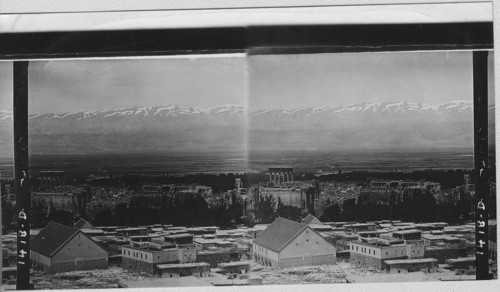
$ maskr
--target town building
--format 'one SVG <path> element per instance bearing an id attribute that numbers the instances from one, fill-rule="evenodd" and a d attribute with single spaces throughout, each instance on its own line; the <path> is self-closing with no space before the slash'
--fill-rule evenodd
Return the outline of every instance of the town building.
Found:
<path id="1" fill-rule="evenodd" d="M 419 259 L 411 259 L 389 260 L 385 260 L 386 268 L 387 273 L 407 273 L 412 272 L 423 271 L 431 273 L 432 272 L 436 272 L 438 265 L 437 260 L 432 258 L 423 258 Z"/>
<path id="2" fill-rule="evenodd" d="M 177 244 L 178 248 L 182 250 L 182 257 L 183 257 L 181 261 L 185 263 L 197 262 L 196 261 L 196 256 L 197 252 L 196 247 L 194 244 Z"/>
<path id="3" fill-rule="evenodd" d="M 54 273 L 71 271 L 75 270 L 106 269 L 108 265 L 108 253 L 100 246 L 80 230 L 53 222 L 51 222 L 34 237 L 31 242 L 31 264 L 33 269 L 42 271 L 45 273 Z"/>
<path id="4" fill-rule="evenodd" d="M 373 223 L 356 223 L 352 224 L 347 224 L 343 226 L 347 231 L 355 233 L 366 231 L 374 231 L 377 229 L 377 225 Z"/>
<path id="5" fill-rule="evenodd" d="M 231 262 L 231 254 L 229 250 L 225 249 L 220 249 L 214 248 L 216 249 L 198 251 L 196 255 L 196 262 L 204 262 L 209 264 L 211 269 L 212 268 L 217 268 L 217 266 L 221 263 L 226 263 Z"/>
<path id="6" fill-rule="evenodd" d="M 136 236 L 147 235 L 148 233 L 148 229 L 143 227 L 130 227 L 128 228 L 120 228 L 115 230 L 117 234 L 117 235 L 125 237 Z"/>
<path id="7" fill-rule="evenodd" d="M 307 225 L 311 224 L 315 224 L 322 225 L 323 223 L 317 218 L 313 215 L 312 214 L 308 214 L 304 219 L 303 217 L 302 223 Z"/>
<path id="8" fill-rule="evenodd" d="M 377 238 L 360 238 L 359 241 L 353 242 L 350 243 L 350 260 L 351 264 L 367 268 L 374 268 L 380 270 L 387 270 L 386 260 L 403 259 L 408 259 L 408 245 L 402 240 L 389 240 Z"/>
<path id="9" fill-rule="evenodd" d="M 313 265 L 334 264 L 336 261 L 336 250 L 334 246 L 324 238 L 316 231 L 307 225 L 279 217 L 262 232 L 257 238 L 253 240 L 253 257 L 255 261 L 261 264 L 275 268 L 279 268 L 308 265 Z"/>
<path id="10" fill-rule="evenodd" d="M 474 271 L 476 268 L 476 258 L 477 257 L 474 256 L 470 257 L 461 257 L 452 259 L 448 259 L 447 258 L 446 263 L 449 267 L 449 269 L 454 270 L 470 271 Z"/>
<path id="11" fill-rule="evenodd" d="M 223 274 L 244 274 L 248 273 L 250 269 L 251 263 L 250 261 L 236 261 L 234 262 L 224 263 L 220 263 L 218 266 L 221 270 Z"/>
<path id="12" fill-rule="evenodd" d="M 86 220 L 82 218 L 81 218 L 76 222 L 74 223 L 73 227 L 77 229 L 93 229 L 94 227 Z"/>
<path id="13" fill-rule="evenodd" d="M 158 264 L 177 263 L 183 263 L 183 255 L 182 250 L 175 246 L 158 244 L 149 242 L 139 243 L 133 242 L 129 245 L 122 246 L 122 267 L 129 270 L 144 272 L 151 274 L 158 274 L 157 266 Z"/>
<path id="14" fill-rule="evenodd" d="M 169 264 L 157 264 L 156 268 L 158 275 L 164 278 L 174 278 L 194 275 L 202 277 L 207 276 L 210 271 L 210 267 L 208 263 L 191 263 Z"/>
<path id="15" fill-rule="evenodd" d="M 466 257 L 470 254 L 469 250 L 471 250 L 466 246 L 462 245 L 450 244 L 444 244 L 437 246 L 426 246 L 425 249 L 424 257 L 429 258 L 433 258 L 437 259 L 439 264 L 445 264 L 446 260 L 451 259 L 455 259 L 461 257 Z"/>
<path id="16" fill-rule="evenodd" d="M 188 233 L 181 233 L 179 234 L 175 234 L 163 235 L 164 240 L 167 242 L 169 242 L 177 244 L 192 244 L 193 242 L 193 235 Z"/>
<path id="17" fill-rule="evenodd" d="M 408 240 L 420 240 L 421 238 L 422 233 L 420 230 L 414 229 L 408 229 L 410 230 L 405 230 L 397 231 L 393 232 L 392 235 L 394 238 Z"/>

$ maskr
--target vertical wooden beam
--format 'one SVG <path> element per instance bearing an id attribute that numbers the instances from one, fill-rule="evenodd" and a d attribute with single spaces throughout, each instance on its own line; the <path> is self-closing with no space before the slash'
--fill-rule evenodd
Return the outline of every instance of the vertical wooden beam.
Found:
<path id="1" fill-rule="evenodd" d="M 489 204 L 488 159 L 488 61 L 488 51 L 473 51 L 473 83 L 474 105 L 474 162 L 476 182 L 475 189 L 475 223 L 476 229 L 475 233 L 476 251 L 476 280 L 482 280 L 489 279 L 488 251 L 488 214 Z"/>
<path id="2" fill-rule="evenodd" d="M 17 277 L 16 290 L 26 290 L 30 289 L 30 215 L 31 203 L 29 181 L 28 146 L 28 71 L 29 61 L 14 61 L 13 87 L 14 93 L 13 115 L 14 127 L 14 151 L 15 181 L 17 220 Z"/>

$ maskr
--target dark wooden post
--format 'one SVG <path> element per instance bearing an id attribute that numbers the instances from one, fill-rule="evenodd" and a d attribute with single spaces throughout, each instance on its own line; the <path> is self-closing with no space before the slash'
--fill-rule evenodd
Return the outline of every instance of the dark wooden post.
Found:
<path id="1" fill-rule="evenodd" d="M 473 54 L 473 82 L 474 104 L 474 162 L 476 182 L 475 189 L 475 223 L 476 229 L 475 233 L 476 253 L 476 280 L 482 280 L 489 279 L 488 251 L 488 212 L 489 204 L 488 200 L 489 194 L 488 171 L 488 61 L 488 51 L 475 51 Z"/>
<path id="2" fill-rule="evenodd" d="M 16 290 L 26 290 L 30 289 L 30 213 L 31 203 L 29 181 L 28 146 L 28 71 L 29 61 L 14 61 L 13 87 L 14 91 L 13 115 L 14 127 L 14 154 L 15 176 L 16 205 L 17 215 L 17 281 Z"/>

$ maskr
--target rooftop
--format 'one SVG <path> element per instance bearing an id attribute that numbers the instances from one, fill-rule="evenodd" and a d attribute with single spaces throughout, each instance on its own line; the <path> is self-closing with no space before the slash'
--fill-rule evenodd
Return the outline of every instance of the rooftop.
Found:
<path id="1" fill-rule="evenodd" d="M 210 265 L 210 264 L 203 262 L 199 262 L 197 263 L 191 263 L 173 264 L 158 264 L 157 267 L 159 269 L 180 268 L 185 268 L 204 267 L 209 267 Z"/>
<path id="2" fill-rule="evenodd" d="M 429 263 L 436 262 L 439 260 L 432 258 L 421 258 L 419 259 L 410 259 L 392 260 L 386 260 L 385 263 L 389 265 L 398 264 L 410 264 L 425 263 Z"/>
<path id="3" fill-rule="evenodd" d="M 266 248 L 274 251 L 278 251 L 282 249 L 289 241 L 301 231 L 306 228 L 308 228 L 307 225 L 283 218 L 279 217 L 274 221 L 254 240 L 254 243 L 262 246 Z"/>
<path id="4" fill-rule="evenodd" d="M 48 257 L 52 256 L 60 247 L 76 234 L 79 230 L 55 222 L 51 222 L 34 237 L 31 241 L 31 250 Z"/>
<path id="5" fill-rule="evenodd" d="M 461 257 L 463 258 L 447 259 L 448 262 L 452 263 L 456 263 L 471 262 L 475 262 L 476 260 L 476 258 L 474 257 Z"/>
<path id="6" fill-rule="evenodd" d="M 174 238 L 182 238 L 193 237 L 193 235 L 188 233 L 182 233 L 180 234 L 175 234 L 163 235 L 164 237 L 172 238 L 176 239 Z"/>
<path id="7" fill-rule="evenodd" d="M 231 267 L 245 265 L 250 265 L 253 263 L 250 261 L 233 261 L 235 262 L 223 263 L 219 263 L 219 266 L 222 267 Z"/>
<path id="8" fill-rule="evenodd" d="M 82 229 L 82 227 L 87 226 L 91 228 L 93 227 L 89 222 L 82 218 L 81 218 L 74 224 L 73 228 L 74 226 L 77 229 Z"/>
<path id="9" fill-rule="evenodd" d="M 318 219 L 314 216 L 310 214 L 308 214 L 302 221 L 302 223 L 306 224 L 310 224 L 312 221 L 316 220 L 320 222 L 319 219 Z"/>
<path id="10" fill-rule="evenodd" d="M 408 229 L 410 230 L 406 230 L 394 231 L 393 234 L 399 234 L 403 235 L 404 234 L 408 234 L 421 233 L 421 231 L 417 229 Z"/>

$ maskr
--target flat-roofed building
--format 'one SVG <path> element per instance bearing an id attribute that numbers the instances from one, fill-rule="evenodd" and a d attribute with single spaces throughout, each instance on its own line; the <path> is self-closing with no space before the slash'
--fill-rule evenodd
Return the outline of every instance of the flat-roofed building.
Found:
<path id="1" fill-rule="evenodd" d="M 248 273 L 250 269 L 251 263 L 250 261 L 236 261 L 234 262 L 225 263 L 221 263 L 217 266 L 222 270 L 222 273 L 227 274 L 235 274 L 233 273 L 240 274 L 244 274 Z"/>
<path id="2" fill-rule="evenodd" d="M 182 250 L 176 247 L 165 247 L 159 244 L 147 242 L 148 243 L 134 243 L 130 245 L 122 246 L 122 267 L 126 269 L 151 274 L 157 274 L 158 271 L 155 265 L 167 263 L 183 263 L 183 257 Z"/>
<path id="3" fill-rule="evenodd" d="M 199 238 L 194 238 L 193 240 L 193 244 L 194 244 L 197 250 L 205 250 L 209 248 L 215 247 L 218 240 L 214 238 L 213 239 Z"/>
<path id="4" fill-rule="evenodd" d="M 207 276 L 210 271 L 210 267 L 208 263 L 204 263 L 191 263 L 169 264 L 160 264 L 156 265 L 156 269 L 159 275 L 163 278 L 174 278 L 186 276 L 191 276 L 193 275 L 202 277 Z"/>
<path id="5" fill-rule="evenodd" d="M 475 270 L 476 266 L 476 257 L 460 257 L 458 258 L 452 259 L 448 259 L 446 260 L 446 264 L 448 264 L 450 269 L 455 270 L 461 269 L 462 270 L 471 270 L 469 271 Z"/>
<path id="6" fill-rule="evenodd" d="M 435 246 L 439 244 L 459 244 L 463 242 L 463 240 L 457 237 L 445 234 L 440 235 L 428 234 L 422 234 L 421 238 L 424 242 L 426 246 Z"/>
<path id="7" fill-rule="evenodd" d="M 358 222 L 346 221 L 344 222 L 323 222 L 323 224 L 329 225 L 333 227 L 331 228 L 345 228 L 346 225 L 356 224 Z"/>
<path id="8" fill-rule="evenodd" d="M 281 268 L 308 265 L 306 266 L 329 264 L 334 264 L 336 261 L 336 248 L 316 231 L 307 225 L 279 217 L 266 228 L 257 238 L 253 240 L 253 257 L 255 261 L 261 264 L 275 268 Z"/>
<path id="9" fill-rule="evenodd" d="M 139 227 L 132 227 L 128 228 L 120 228 L 115 230 L 117 234 L 117 235 L 126 237 L 142 235 L 147 235 L 149 231 L 148 230 L 147 228 Z"/>
<path id="10" fill-rule="evenodd" d="M 439 264 L 443 264 L 449 259 L 453 259 L 461 257 L 467 257 L 469 253 L 467 246 L 459 245 L 444 244 L 440 246 L 425 246 L 424 257 L 429 258 L 433 258 L 437 259 Z"/>
<path id="11" fill-rule="evenodd" d="M 196 256 L 197 252 L 196 247 L 194 244 L 178 244 L 177 247 L 182 250 L 182 256 L 183 258 L 179 260 L 184 263 L 196 262 Z"/>
<path id="12" fill-rule="evenodd" d="M 385 234 L 389 234 L 389 232 L 385 230 L 375 230 L 373 231 L 362 231 L 357 233 L 358 236 L 361 237 L 367 238 L 372 237 L 380 237 L 380 236 Z"/>
<path id="13" fill-rule="evenodd" d="M 319 232 L 331 231 L 332 229 L 332 227 L 328 225 L 322 224 L 308 224 L 311 228 Z"/>
<path id="14" fill-rule="evenodd" d="M 171 242 L 177 244 L 189 244 L 193 243 L 193 235 L 191 234 L 186 233 L 183 233 L 179 234 L 175 234 L 163 235 L 164 238 L 166 242 Z"/>
<path id="15" fill-rule="evenodd" d="M 348 224 L 343 226 L 346 228 L 347 232 L 348 231 L 356 233 L 366 231 L 373 231 L 377 229 L 377 225 L 372 223 L 357 223 L 353 224 Z"/>
<path id="16" fill-rule="evenodd" d="M 420 240 L 421 238 L 422 233 L 420 230 L 414 229 L 408 229 L 410 230 L 394 231 L 391 235 L 395 238 L 407 240 Z"/>
<path id="17" fill-rule="evenodd" d="M 196 262 L 204 262 L 209 264 L 211 268 L 217 268 L 218 264 L 223 263 L 227 263 L 231 261 L 231 258 L 230 251 L 226 249 L 216 249 L 212 250 L 206 250 L 198 251 L 196 255 Z"/>
<path id="18" fill-rule="evenodd" d="M 387 273 L 405 273 L 422 271 L 432 273 L 437 271 L 438 265 L 437 260 L 432 258 L 423 258 L 419 259 L 411 259 L 389 260 L 385 260 L 386 268 Z"/>
<path id="19" fill-rule="evenodd" d="M 423 241 L 421 240 L 406 240 L 405 242 L 407 245 L 407 256 L 409 259 L 422 258 L 424 257 L 425 253 L 425 246 Z"/>
<path id="20" fill-rule="evenodd" d="M 370 238 L 366 239 L 360 238 L 360 240 L 355 242 L 350 242 L 350 260 L 351 264 L 367 268 L 372 268 L 385 271 L 386 267 L 385 261 L 395 259 L 407 259 L 408 245 L 402 240 L 395 240 L 391 241 L 377 238 Z"/>

